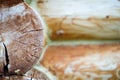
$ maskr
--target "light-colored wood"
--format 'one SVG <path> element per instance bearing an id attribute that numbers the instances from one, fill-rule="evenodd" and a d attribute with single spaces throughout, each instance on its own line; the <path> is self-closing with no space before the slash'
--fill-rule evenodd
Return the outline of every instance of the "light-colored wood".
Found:
<path id="1" fill-rule="evenodd" d="M 51 39 L 54 40 L 63 40 L 80 39 L 120 39 L 120 1 L 118 0 L 97 0 L 39 0 L 38 3 L 39 7 L 41 11 L 41 13 L 45 18 L 46 22 L 48 25 L 49 33 L 48 33 Z"/>
<path id="2" fill-rule="evenodd" d="M 120 44 L 105 44 L 97 45 L 99 44 L 94 45 L 90 44 L 92 45 L 76 45 L 72 46 L 68 45 L 60 45 L 56 46 L 56 45 L 49 46 L 45 53 L 45 54 L 42 61 L 40 63 L 56 77 L 56 79 L 51 79 L 54 80 L 119 80 L 120 78 Z"/>

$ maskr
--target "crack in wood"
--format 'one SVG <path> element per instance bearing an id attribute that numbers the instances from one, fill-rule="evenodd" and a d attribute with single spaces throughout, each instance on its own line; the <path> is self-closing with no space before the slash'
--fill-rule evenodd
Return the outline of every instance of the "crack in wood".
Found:
<path id="1" fill-rule="evenodd" d="M 42 31 L 44 29 L 38 29 L 34 30 L 31 30 L 23 32 L 24 33 L 34 32 L 38 31 Z"/>
<path id="2" fill-rule="evenodd" d="M 5 49 L 5 62 L 6 62 L 4 66 L 4 70 L 3 68 L 4 72 L 4 76 L 5 74 L 6 76 L 9 71 L 8 67 L 9 63 L 9 60 L 8 51 L 6 46 L 3 42 L 3 45 Z"/>

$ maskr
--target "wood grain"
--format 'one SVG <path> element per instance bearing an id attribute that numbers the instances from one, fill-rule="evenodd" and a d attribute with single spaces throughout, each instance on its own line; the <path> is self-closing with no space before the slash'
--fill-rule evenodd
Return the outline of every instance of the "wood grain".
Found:
<path id="1" fill-rule="evenodd" d="M 105 0 L 99 0 L 101 1 L 95 0 L 83 0 L 85 1 L 77 0 L 43 0 L 39 0 L 38 6 L 39 6 L 41 13 L 44 17 L 48 26 L 48 34 L 51 40 L 73 40 L 80 39 L 78 40 L 85 39 L 101 39 L 113 40 L 120 39 L 120 18 L 120 1 L 116 0 L 111 1 Z"/>
<path id="2" fill-rule="evenodd" d="M 68 45 L 49 46 L 45 53 L 45 54 L 42 61 L 40 63 L 47 69 L 55 76 L 58 78 L 55 80 L 119 80 L 120 78 L 120 73 L 119 75 L 120 69 L 120 44 L 96 44 L 92 45 L 92 44 L 90 45 L 76 45 L 72 46 Z"/>

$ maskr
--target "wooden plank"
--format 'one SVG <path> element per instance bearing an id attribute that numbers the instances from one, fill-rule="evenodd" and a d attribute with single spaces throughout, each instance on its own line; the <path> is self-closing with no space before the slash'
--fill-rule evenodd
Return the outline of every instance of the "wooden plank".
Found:
<path id="1" fill-rule="evenodd" d="M 48 26 L 49 32 L 48 30 L 48 34 L 52 40 L 59 40 L 84 39 L 110 39 L 108 40 L 115 39 L 120 39 L 120 2 L 119 0 L 110 0 L 112 1 L 104 0 L 99 0 L 101 1 L 95 0 L 39 0 L 38 3 L 41 13 L 44 17 Z"/>

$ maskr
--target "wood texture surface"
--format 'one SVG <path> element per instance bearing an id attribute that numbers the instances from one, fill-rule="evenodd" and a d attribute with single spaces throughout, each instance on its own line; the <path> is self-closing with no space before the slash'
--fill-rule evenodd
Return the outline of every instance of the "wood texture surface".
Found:
<path id="1" fill-rule="evenodd" d="M 58 78 L 55 80 L 119 80 L 120 78 L 120 44 L 97 44 L 95 45 L 77 45 L 71 46 L 69 45 L 49 46 L 45 53 L 45 55 L 40 63 L 47 69 L 55 76 Z"/>
<path id="2" fill-rule="evenodd" d="M 3 65 L 1 65 L 0 70 L 0 74 L 7 76 L 10 75 L 20 74 L 20 75 L 25 73 L 33 67 L 39 59 L 42 53 L 41 53 L 42 51 L 44 40 L 43 36 L 44 38 L 43 26 L 42 26 L 40 18 L 38 17 L 39 15 L 25 3 L 23 1 L 22 3 L 14 5 L 15 6 L 4 8 L 0 7 L 0 55 L 2 55 L 0 58 L 0 64 L 1 64 L 3 64 L 5 66 L 2 68 L 2 66 Z M 2 69 L 4 69 L 3 70 L 2 72 L 1 69 Z M 2 58 L 3 62 L 1 60 Z M 3 47 L 5 48 L 2 48 Z M 5 57 L 2 57 L 3 56 Z"/>
<path id="3" fill-rule="evenodd" d="M 60 40 L 85 39 L 106 39 L 110 40 L 115 39 L 120 39 L 120 2 L 119 0 L 110 0 L 112 1 L 104 0 L 99 0 L 101 1 L 95 0 L 58 0 L 39 0 L 38 4 L 40 9 L 41 13 L 44 17 L 48 26 L 49 31 L 48 33 L 49 37 L 53 40 Z"/>

